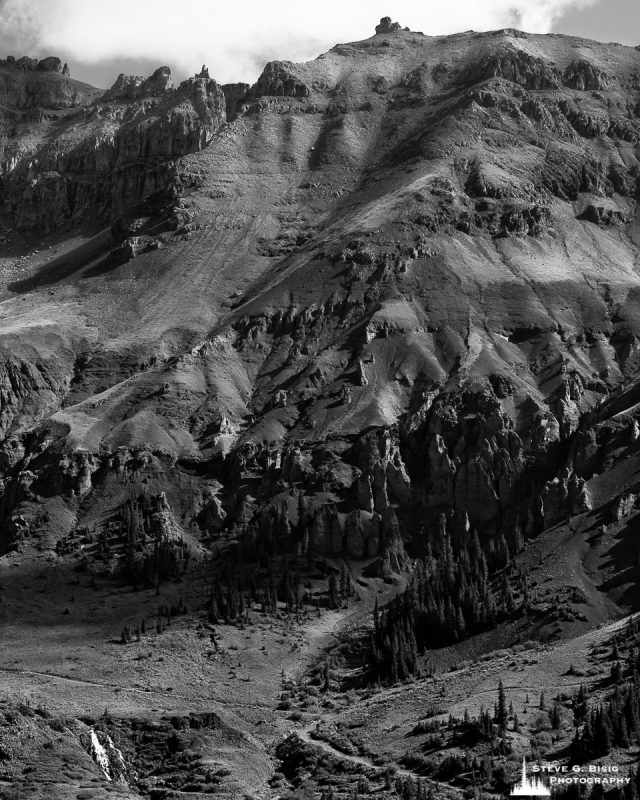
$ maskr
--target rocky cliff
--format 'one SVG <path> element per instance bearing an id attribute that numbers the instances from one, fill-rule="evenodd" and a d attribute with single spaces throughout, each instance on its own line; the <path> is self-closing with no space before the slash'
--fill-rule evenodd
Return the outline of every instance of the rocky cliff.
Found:
<path id="1" fill-rule="evenodd" d="M 6 118 L 2 172 L 3 212 L 6 227 L 20 231 L 52 231 L 81 222 L 109 223 L 119 216 L 148 203 L 150 198 L 163 192 L 173 196 L 176 177 L 172 164 L 177 157 L 203 149 L 227 119 L 223 92 L 205 71 L 174 89 L 169 68 L 161 67 L 149 79 L 120 75 L 112 87 L 103 94 L 72 81 L 64 71 L 40 64 L 30 71 L 17 70 L 14 64 L 0 68 L 3 90 L 12 110 Z"/>
<path id="2" fill-rule="evenodd" d="M 205 70 L 174 88 L 166 66 L 146 78 L 121 75 L 104 94 L 75 84 L 55 60 L 0 64 L 7 114 L 2 175 L 3 219 L 10 238 L 47 232 L 46 249 L 6 259 L 5 316 L 19 308 L 22 322 L 4 323 L 6 377 L 0 414 L 5 442 L 3 514 L 13 520 L 33 494 L 42 502 L 66 493 L 70 514 L 65 529 L 92 523 L 90 505 L 73 499 L 108 493 L 116 452 L 144 453 L 145 468 L 160 476 L 170 505 L 189 487 L 178 524 L 200 536 L 219 530 L 272 530 L 292 547 L 359 558 L 380 556 L 403 541 L 421 553 L 441 517 L 464 516 L 486 541 L 504 538 L 514 552 L 551 525 L 594 507 L 588 478 L 606 462 L 593 414 L 636 385 L 640 314 L 637 273 L 640 109 L 639 51 L 567 37 L 529 35 L 513 30 L 429 38 L 383 19 L 370 40 L 338 46 L 308 64 L 269 62 L 254 86 L 217 84 Z M 49 362 L 36 322 L 45 313 L 66 343 L 64 354 Z M 57 476 L 61 459 L 78 459 L 89 465 L 77 486 L 63 489 Z M 69 227 L 81 221 L 109 230 L 88 241 L 68 243 Z M 30 325 L 30 354 L 17 357 L 7 344 L 23 325 Z M 32 520 L 21 536 L 39 537 L 41 523 Z"/>

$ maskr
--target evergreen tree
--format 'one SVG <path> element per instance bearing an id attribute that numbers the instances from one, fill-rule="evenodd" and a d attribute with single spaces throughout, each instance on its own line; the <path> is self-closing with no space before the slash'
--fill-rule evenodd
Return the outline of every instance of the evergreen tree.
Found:
<path id="1" fill-rule="evenodd" d="M 498 726 L 499 732 L 503 735 L 506 730 L 508 717 L 504 688 L 502 680 L 500 679 L 498 689 L 498 698 L 496 706 L 495 721 Z"/>
<path id="2" fill-rule="evenodd" d="M 374 612 L 372 642 L 372 663 L 375 680 L 394 680 L 395 675 L 415 675 L 418 667 L 417 652 L 425 649 L 453 643 L 468 635 L 482 631 L 494 624 L 516 606 L 508 579 L 504 576 L 501 590 L 490 582 L 487 563 L 476 533 L 470 535 L 448 534 L 446 516 L 441 515 L 433 551 L 428 545 L 424 561 L 417 560 L 412 579 L 405 592 L 385 607 Z M 506 545 L 494 544 L 492 552 L 492 564 L 499 562 L 501 570 L 507 564 Z M 330 602 L 336 603 L 336 593 L 332 587 L 330 578 Z M 348 578 L 343 580 L 345 590 Z"/>
<path id="3" fill-rule="evenodd" d="M 557 730 L 561 727 L 561 720 L 560 707 L 558 702 L 554 702 L 552 709 L 549 711 L 549 715 L 552 729 Z"/>
<path id="4" fill-rule="evenodd" d="M 587 692 L 585 687 L 581 685 L 576 695 L 574 696 L 572 706 L 573 704 L 574 725 L 577 727 L 584 723 L 587 712 Z"/>
<path id="5" fill-rule="evenodd" d="M 335 573 L 332 569 L 328 579 L 328 585 L 329 605 L 331 609 L 335 609 L 339 608 L 340 602 L 340 598 L 338 590 L 338 585 Z"/>

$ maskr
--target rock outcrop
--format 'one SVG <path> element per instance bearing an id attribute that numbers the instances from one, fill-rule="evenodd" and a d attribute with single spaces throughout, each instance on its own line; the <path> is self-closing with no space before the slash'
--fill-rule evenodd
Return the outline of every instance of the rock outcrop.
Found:
<path id="1" fill-rule="evenodd" d="M 166 66 L 161 66 L 150 77 L 146 78 L 139 76 L 120 74 L 113 85 L 102 95 L 102 100 L 106 102 L 113 100 L 132 100 L 147 97 L 160 96 L 173 87 L 170 68 Z"/>
<path id="2" fill-rule="evenodd" d="M 11 69 L 24 72 L 40 71 L 60 73 L 69 76 L 69 70 L 67 64 L 63 64 L 60 58 L 53 56 L 47 57 L 40 60 L 26 56 L 18 58 L 9 55 L 6 59 L 0 59 L 0 69 Z"/>
<path id="3" fill-rule="evenodd" d="M 391 17 L 386 17 L 381 18 L 380 23 L 376 26 L 375 30 L 376 34 L 384 34 L 393 33 L 401 29 L 401 25 L 397 22 L 392 22 Z"/>
<path id="4" fill-rule="evenodd" d="M 267 64 L 255 85 L 250 90 L 251 95 L 257 97 L 266 96 L 289 97 L 300 98 L 309 96 L 310 92 L 309 87 L 291 72 L 293 65 L 289 62 L 272 61 Z"/>
<path id="5" fill-rule="evenodd" d="M 613 82 L 612 77 L 589 62 L 584 60 L 577 61 L 573 60 L 565 70 L 563 74 L 563 83 L 570 88 L 580 91 L 594 91 L 605 90 L 609 88 Z"/>
<path id="6" fill-rule="evenodd" d="M 52 231 L 71 221 L 80 221 L 99 214 L 108 221 L 139 208 L 160 192 L 172 192 L 175 185 L 174 159 L 205 147 L 226 121 L 226 102 L 221 88 L 210 78 L 198 77 L 183 82 L 177 89 L 173 89 L 169 68 L 161 67 L 148 79 L 120 76 L 112 88 L 91 106 L 82 111 L 80 118 L 93 129 L 93 136 L 73 137 L 64 143 L 27 151 L 4 166 L 2 181 L 4 211 L 11 216 L 14 226 L 23 230 L 42 229 Z M 119 108 L 121 103 L 126 103 L 126 113 Z"/>
<path id="7" fill-rule="evenodd" d="M 486 56 L 482 59 L 466 68 L 462 73 L 461 78 L 466 83 L 486 81 L 495 78 L 499 78 L 521 86 L 529 90 L 550 90 L 557 89 L 560 85 L 561 77 L 556 67 L 550 62 L 531 54 L 526 51 L 509 46 L 504 46 L 497 51 Z"/>
<path id="8" fill-rule="evenodd" d="M 567 468 L 560 475 L 546 484 L 541 495 L 542 512 L 545 527 L 550 527 L 563 520 L 575 515 L 589 511 L 593 507 L 588 488 L 584 479 L 577 476 Z"/>

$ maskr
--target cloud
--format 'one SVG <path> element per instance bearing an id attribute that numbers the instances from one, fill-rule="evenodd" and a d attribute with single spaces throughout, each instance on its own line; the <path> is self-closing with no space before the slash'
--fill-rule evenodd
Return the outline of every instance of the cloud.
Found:
<path id="1" fill-rule="evenodd" d="M 271 59 L 308 60 L 339 41 L 352 41 L 370 36 L 379 18 L 393 12 L 393 17 L 413 30 L 420 30 L 428 34 L 442 34 L 471 29 L 484 30 L 512 26 L 539 33 L 547 32 L 568 11 L 593 5 L 597 0 L 452 0 L 446 3 L 428 3 L 423 0 L 371 0 L 365 5 L 358 0 L 325 0 L 320 4 L 308 6 L 297 0 L 284 0 L 231 2 L 227 0 L 111 0 L 103 3 L 84 0 L 0 0 L 0 46 L 7 52 L 32 55 L 59 54 L 75 63 L 90 65 L 119 58 L 170 64 L 180 75 L 191 74 L 206 62 L 212 75 L 222 82 L 255 80 L 265 61 Z"/>

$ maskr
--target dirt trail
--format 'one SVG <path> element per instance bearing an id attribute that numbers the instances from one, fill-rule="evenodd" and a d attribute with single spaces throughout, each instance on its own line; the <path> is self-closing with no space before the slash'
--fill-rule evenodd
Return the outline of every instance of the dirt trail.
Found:
<path id="1" fill-rule="evenodd" d="M 130 687 L 91 681 L 68 677 L 57 673 L 15 668 L 0 667 L 0 672 L 21 675 L 29 675 L 63 681 L 71 684 L 105 689 L 120 693 L 136 693 L 144 695 L 155 695 L 166 697 L 167 693 L 166 689 L 158 689 L 139 687 Z M 231 707 L 238 707 L 272 709 L 271 704 L 256 701 L 248 702 L 243 702 L 236 699 L 228 700 L 213 696 L 201 699 L 214 703 Z M 192 703 L 194 697 L 171 691 L 171 698 L 181 698 Z"/>
<path id="2" fill-rule="evenodd" d="M 302 658 L 298 657 L 288 670 L 288 676 L 297 680 L 301 678 L 310 665 L 331 643 L 363 623 L 368 616 L 369 610 L 366 603 L 353 603 L 346 615 L 334 611 L 325 613 L 318 619 L 305 627 L 305 634 L 310 638 Z M 383 772 L 386 768 L 375 764 L 371 758 L 344 753 L 326 741 L 314 738 L 313 733 L 317 725 L 317 720 L 302 728 L 289 731 L 289 735 L 294 735 L 304 742 L 318 748 L 335 757 L 377 772 Z M 446 784 L 420 775 L 416 772 L 393 765 L 393 774 L 416 781 L 424 780 L 430 785 L 446 791 L 457 797 L 462 795 L 461 791 Z"/>
<path id="3" fill-rule="evenodd" d="M 386 768 L 375 764 L 372 759 L 362 756 L 347 754 L 339 750 L 324 740 L 314 738 L 312 732 L 316 726 L 315 722 L 305 728 L 294 732 L 297 737 L 306 743 L 319 748 L 331 755 L 340 759 L 380 772 L 384 772 Z M 424 780 L 429 784 L 450 792 L 456 795 L 461 795 L 462 791 L 443 783 L 432 779 L 426 778 L 410 770 L 398 767 L 394 767 L 394 774 L 417 781 Z"/>

